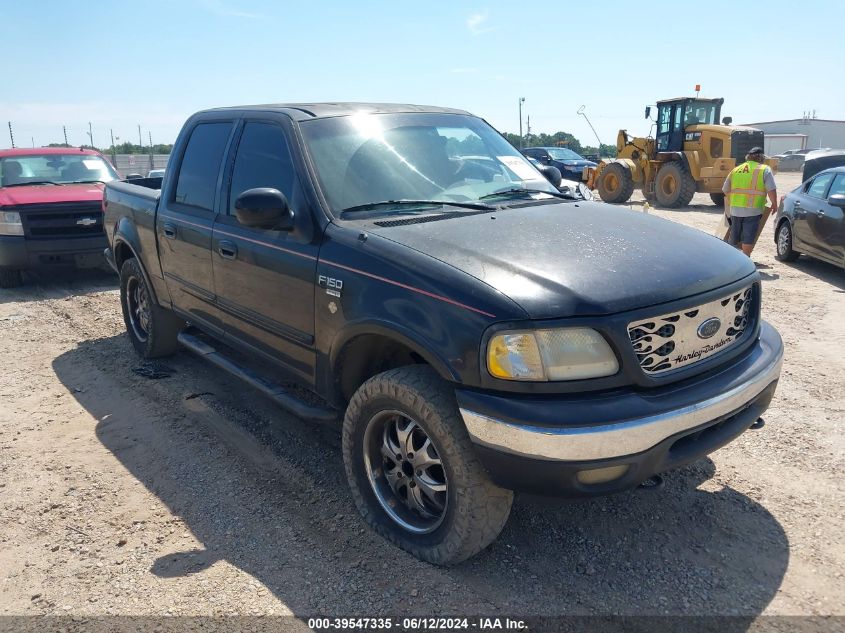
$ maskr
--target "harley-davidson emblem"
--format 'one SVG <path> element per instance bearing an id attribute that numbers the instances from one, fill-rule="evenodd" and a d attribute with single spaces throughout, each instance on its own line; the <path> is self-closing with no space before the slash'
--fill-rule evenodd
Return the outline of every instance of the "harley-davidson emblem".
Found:
<path id="1" fill-rule="evenodd" d="M 89 226 L 93 225 L 97 223 L 97 220 L 93 218 L 87 217 L 77 220 L 76 223 L 78 225 L 85 226 Z"/>
<path id="2" fill-rule="evenodd" d="M 712 317 L 701 323 L 697 329 L 697 334 L 699 338 L 704 339 L 712 338 L 721 328 L 721 323 L 720 319 L 716 317 Z"/>

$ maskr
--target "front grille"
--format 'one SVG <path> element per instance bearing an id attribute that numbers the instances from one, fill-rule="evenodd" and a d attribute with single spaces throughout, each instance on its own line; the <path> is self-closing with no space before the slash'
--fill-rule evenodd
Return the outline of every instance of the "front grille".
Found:
<path id="1" fill-rule="evenodd" d="M 46 205 L 24 205 L 5 209 L 20 212 L 25 236 L 31 239 L 40 239 L 86 237 L 91 237 L 103 234 L 103 218 L 100 203 L 61 203 Z"/>
<path id="2" fill-rule="evenodd" d="M 731 347 L 739 341 L 752 320 L 753 287 L 751 286 L 734 294 L 684 311 L 662 315 L 630 323 L 628 327 L 628 334 L 641 368 L 647 375 L 654 376 L 700 362 Z"/>
<path id="3" fill-rule="evenodd" d="M 745 157 L 749 150 L 756 146 L 762 148 L 764 144 L 764 135 L 763 131 L 757 130 L 736 130 L 731 133 L 731 157 L 735 159 L 737 164 L 739 164 L 745 161 Z"/>

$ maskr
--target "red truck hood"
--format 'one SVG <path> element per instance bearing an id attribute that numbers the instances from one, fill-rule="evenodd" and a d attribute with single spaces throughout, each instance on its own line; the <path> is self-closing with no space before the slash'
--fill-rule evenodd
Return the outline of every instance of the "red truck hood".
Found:
<path id="1" fill-rule="evenodd" d="M 99 183 L 81 183 L 79 184 L 55 185 L 38 185 L 7 187 L 0 188 L 0 206 L 36 204 L 46 204 L 66 202 L 98 202 L 102 200 L 104 186 Z"/>

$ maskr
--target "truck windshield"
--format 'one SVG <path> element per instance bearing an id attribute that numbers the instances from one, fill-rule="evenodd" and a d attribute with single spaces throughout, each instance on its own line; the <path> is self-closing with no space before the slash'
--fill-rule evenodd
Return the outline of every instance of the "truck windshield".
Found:
<path id="1" fill-rule="evenodd" d="M 107 182 L 118 178 L 117 174 L 110 164 L 96 155 L 78 153 L 72 154 L 39 154 L 10 156 L 0 159 L 0 186 L 15 186 L 39 183 L 65 184 L 77 182 Z"/>
<path id="2" fill-rule="evenodd" d="M 407 211 L 407 205 L 398 205 L 393 209 L 384 201 L 421 200 L 451 202 L 475 202 L 496 191 L 517 188 L 537 190 L 553 194 L 558 192 L 532 164 L 490 126 L 474 116 L 446 113 L 362 114 L 350 116 L 310 120 L 301 123 L 301 130 L 316 168 L 319 182 L 333 213 L 373 204 L 386 213 Z"/>

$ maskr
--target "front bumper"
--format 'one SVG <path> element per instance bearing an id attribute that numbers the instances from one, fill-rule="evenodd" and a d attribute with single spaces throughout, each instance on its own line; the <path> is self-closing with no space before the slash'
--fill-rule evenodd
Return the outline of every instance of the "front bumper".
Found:
<path id="1" fill-rule="evenodd" d="M 91 267 L 101 264 L 103 248 L 107 246 L 107 237 L 103 234 L 98 236 L 57 239 L 29 239 L 22 236 L 0 236 L 0 267 L 23 269 L 60 265 L 71 265 Z"/>
<path id="2" fill-rule="evenodd" d="M 704 457 L 741 434 L 766 410 L 773 396 L 782 366 L 783 345 L 777 330 L 762 322 L 759 341 L 748 352 L 727 366 L 681 383 L 644 391 L 625 390 L 569 397 L 538 397 L 523 398 L 464 390 L 456 391 L 461 413 L 478 454 L 493 480 L 503 487 L 542 494 L 581 496 L 604 494 L 633 487 L 657 473 L 670 470 Z M 618 477 L 594 484 L 586 471 L 613 468 Z"/>

